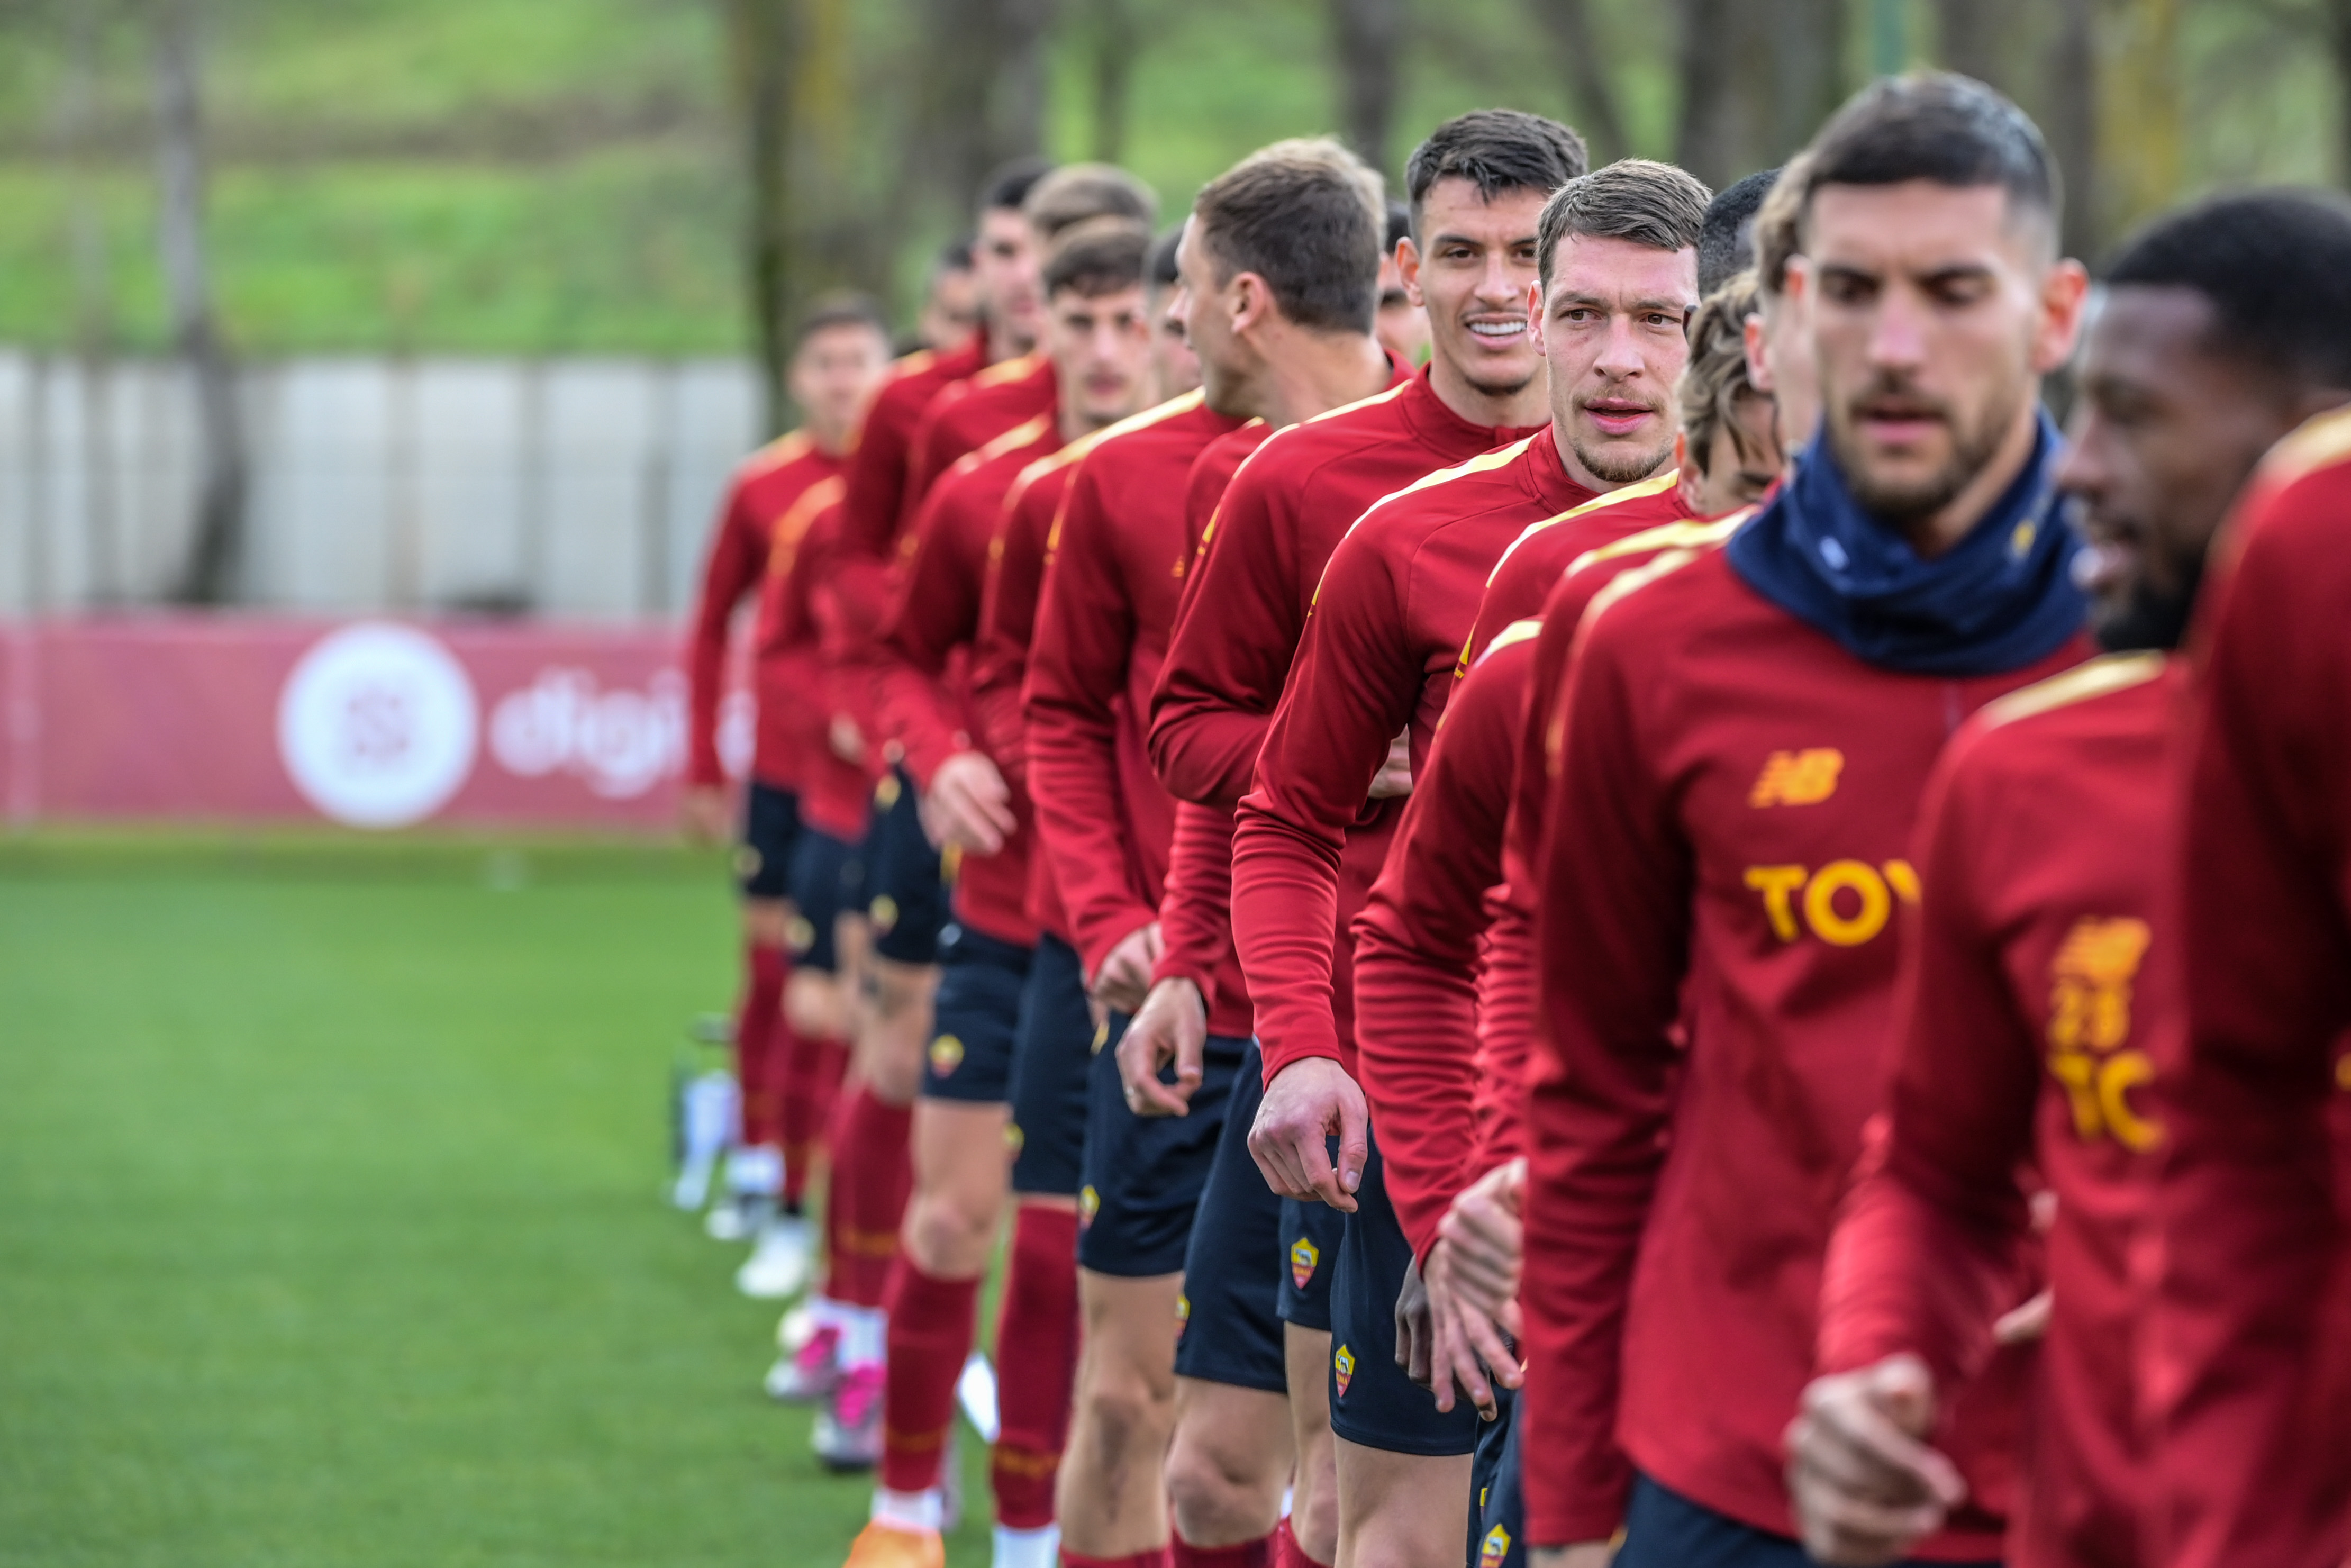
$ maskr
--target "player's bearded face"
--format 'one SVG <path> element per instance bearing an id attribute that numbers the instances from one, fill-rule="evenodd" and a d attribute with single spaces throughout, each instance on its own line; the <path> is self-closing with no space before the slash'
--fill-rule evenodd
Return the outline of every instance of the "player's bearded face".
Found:
<path id="1" fill-rule="evenodd" d="M 1856 501 L 1872 515 L 1898 527 L 1930 518 L 1950 506 L 1984 470 L 2016 428 L 2036 390 L 2035 355 L 2044 327 L 2035 238 L 2009 224 L 2006 194 L 1997 186 L 1953 188 L 1919 181 L 1889 186 L 1827 185 L 1815 193 L 1805 256 L 1795 264 L 1812 292 L 1807 316 L 1813 333 L 1823 414 L 1831 448 Z"/>
<path id="2" fill-rule="evenodd" d="M 1575 462 L 1593 478 L 1612 486 L 1629 483 L 1655 473 L 1671 458 L 1676 431 L 1673 389 L 1687 361 L 1687 322 L 1697 307 L 1695 251 L 1667 251 L 1616 237 L 1572 236 L 1562 242 L 1549 291 L 1542 298 L 1541 349 L 1548 363 L 1553 420 Z"/>

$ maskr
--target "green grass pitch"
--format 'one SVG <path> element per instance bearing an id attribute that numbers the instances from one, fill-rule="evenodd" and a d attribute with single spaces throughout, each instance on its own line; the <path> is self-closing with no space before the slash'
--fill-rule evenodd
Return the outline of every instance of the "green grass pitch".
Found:
<path id="1" fill-rule="evenodd" d="M 0 1565 L 703 1564 L 833 1568 L 865 1515 L 869 1481 L 825 1476 L 808 1452 L 808 1413 L 774 1406 L 758 1392 L 777 1312 L 731 1291 L 738 1249 L 717 1246 L 664 1203 L 666 1075 L 687 1020 L 732 998 L 734 924 L 720 857 L 642 845 L 101 833 L 0 841 Z M 987 1562 L 984 1448 L 962 1433 L 973 1518 L 949 1543 L 957 1568 Z"/>

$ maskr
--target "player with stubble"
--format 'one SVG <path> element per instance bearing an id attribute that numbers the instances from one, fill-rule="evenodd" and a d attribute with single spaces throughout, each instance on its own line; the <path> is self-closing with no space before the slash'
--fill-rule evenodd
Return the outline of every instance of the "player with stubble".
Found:
<path id="1" fill-rule="evenodd" d="M 2086 605 L 2053 480 L 2063 444 L 2038 400 L 2040 380 L 2070 354 L 2087 285 L 2080 265 L 2059 258 L 2053 165 L 2032 121 L 1990 88 L 1946 74 L 1880 81 L 1838 110 L 1790 172 L 1802 245 L 1787 276 L 1812 346 L 1824 423 L 1783 486 L 1723 545 L 1620 579 L 1583 616 L 1563 692 L 1551 711 L 1537 877 L 1542 1028 L 1531 1066 L 1524 1311 L 1528 1535 L 1538 1568 L 1609 1560 L 1623 1565 L 1801 1563 L 1782 1474 L 1782 1430 L 1813 1369 L 1825 1245 L 1889 1056 L 1898 908 L 1920 894 L 1908 847 L 1928 775 L 1952 730 L 1979 706 L 2080 662 Z M 1930 1561 L 1993 1561 L 2001 1552 L 2017 1406 L 2014 1367 L 1957 1402 L 1948 1448 L 1975 1492 L 1916 1553 Z"/>

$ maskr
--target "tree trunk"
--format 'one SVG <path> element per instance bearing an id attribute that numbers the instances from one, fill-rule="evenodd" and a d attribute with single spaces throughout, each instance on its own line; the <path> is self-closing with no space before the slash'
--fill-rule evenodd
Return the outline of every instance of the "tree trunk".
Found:
<path id="1" fill-rule="evenodd" d="M 1135 61 L 1140 49 L 1140 30 L 1133 0 L 1093 0 L 1092 45 L 1092 116 L 1091 154 L 1095 160 L 1114 164 L 1123 156 Z"/>
<path id="2" fill-rule="evenodd" d="M 1530 0 L 1534 17 L 1551 39 L 1560 68 L 1570 85 L 1572 98 L 1595 167 L 1625 156 L 1629 147 L 1604 53 L 1586 0 Z"/>
<path id="3" fill-rule="evenodd" d="M 765 405 L 764 426 L 772 434 L 789 418 L 787 382 L 789 296 L 792 287 L 791 168 L 793 0 L 732 0 L 729 16 L 736 90 L 746 139 L 748 197 L 745 236 L 747 273 Z"/>
<path id="4" fill-rule="evenodd" d="M 924 53 L 917 69 L 917 114 L 908 159 L 918 178 L 967 219 L 977 187 L 991 171 L 1008 159 L 1035 153 L 1042 149 L 1048 36 L 1053 15 L 1053 0 L 928 0 Z"/>
<path id="5" fill-rule="evenodd" d="M 211 288 L 204 227 L 204 173 L 202 138 L 198 0 L 160 0 L 154 50 L 155 95 L 159 141 L 160 248 L 175 343 L 193 379 L 199 414 L 200 480 L 192 544 L 174 596 L 184 603 L 215 604 L 229 599 L 242 555 L 246 473 L 234 368 L 217 322 Z"/>
<path id="6" fill-rule="evenodd" d="M 1841 99 L 1848 16 L 1846 0 L 1679 0 L 1680 109 L 1676 139 L 1677 161 L 1709 185 L 1719 188 L 1747 173 L 1778 164 L 1806 142 Z"/>
<path id="7" fill-rule="evenodd" d="M 1405 22 L 1405 0 L 1329 0 L 1338 77 L 1342 139 L 1368 162 L 1384 174 L 1388 172 L 1387 152 L 1399 80 L 1399 65 Z"/>
<path id="8" fill-rule="evenodd" d="M 2010 91 L 2008 60 L 2002 44 L 2013 31 L 2012 0 L 1935 0 L 1937 56 L 1943 68 L 1978 79 L 2004 92 Z"/>
<path id="9" fill-rule="evenodd" d="M 2180 0 L 2105 0 L 2099 31 L 2101 90 L 2096 102 L 2101 167 L 2098 238 L 2111 242 L 2177 198 L 2183 171 L 2183 107 L 2179 60 Z"/>
<path id="10" fill-rule="evenodd" d="M 2334 172 L 2336 183 L 2351 188 L 2351 0 L 2324 0 L 2323 17 L 2337 89 L 2336 119 L 2336 167 Z"/>
<path id="11" fill-rule="evenodd" d="M 2044 132 L 2065 184 L 2065 207 L 2062 237 L 2068 255 L 2093 261 L 2097 258 L 2102 233 L 2098 173 L 2100 74 L 2096 39 L 2096 0 L 2058 0 L 2058 33 L 2051 57 Z"/>

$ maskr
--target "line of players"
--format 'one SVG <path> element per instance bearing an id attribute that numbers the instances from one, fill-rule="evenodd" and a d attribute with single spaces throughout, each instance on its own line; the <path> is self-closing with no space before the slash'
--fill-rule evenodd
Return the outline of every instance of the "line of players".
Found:
<path id="1" fill-rule="evenodd" d="M 714 714 L 728 613 L 757 586 L 759 735 L 746 831 L 742 1132 L 717 1228 L 757 1238 L 744 1288 L 792 1294 L 814 1244 L 799 1206 L 820 1128 L 831 1151 L 821 1284 L 771 1388 L 820 1401 L 819 1453 L 880 1476 L 853 1565 L 936 1565 L 952 1501 L 951 1421 L 984 1271 L 1009 1211 L 992 1472 L 998 1566 L 1604 1563 L 2340 1562 L 2345 1457 L 2329 1124 L 2345 998 L 2341 529 L 2351 394 L 2351 211 L 2304 193 L 2224 197 L 2158 220 L 2112 261 L 2101 306 L 2056 244 L 2060 193 L 2038 131 L 1980 84 L 1921 75 L 1865 90 L 1790 165 L 1714 195 L 1679 169 L 1630 159 L 1591 172 L 1574 131 L 1512 110 L 1448 120 L 1413 153 L 1399 234 L 1376 175 L 1329 141 L 1279 142 L 1217 178 L 1156 241 L 1148 191 L 1104 166 L 1008 170 L 983 196 L 971 257 L 981 324 L 970 341 L 884 364 L 880 319 L 852 301 L 810 315 L 792 371 L 807 425 L 745 466 L 719 536 L 695 642 L 695 811 L 717 810 Z M 2177 663 L 2210 542 L 2263 455 L 2201 684 Z M 2074 359 L 2084 319 L 2072 441 L 2042 412 L 2041 382 Z"/>

